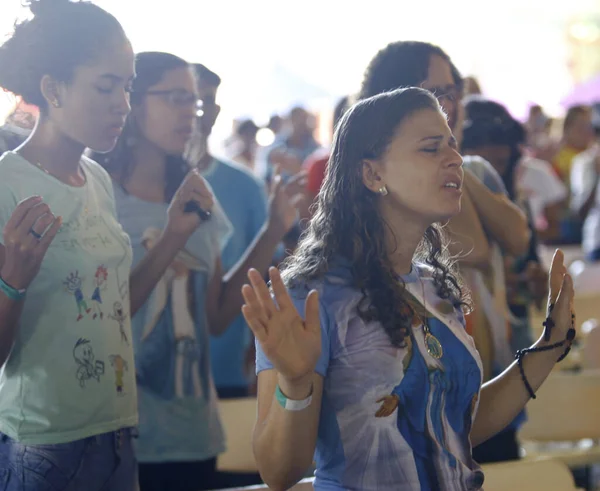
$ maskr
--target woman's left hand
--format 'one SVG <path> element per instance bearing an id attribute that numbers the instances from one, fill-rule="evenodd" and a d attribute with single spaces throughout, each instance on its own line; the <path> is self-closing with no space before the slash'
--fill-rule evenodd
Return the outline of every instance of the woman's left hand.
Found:
<path id="1" fill-rule="evenodd" d="M 566 340 L 569 330 L 574 327 L 575 315 L 573 303 L 574 301 L 574 292 L 573 281 L 571 277 L 567 272 L 564 262 L 564 253 L 558 248 L 554 255 L 549 276 L 549 288 L 548 311 L 552 310 L 550 316 L 554 326 L 545 326 L 544 335 L 545 341 L 552 343 L 560 342 Z"/>
<path id="2" fill-rule="evenodd" d="M 180 239 L 185 243 L 189 237 L 196 229 L 202 221 L 197 213 L 185 211 L 186 205 L 190 202 L 195 202 L 204 212 L 211 212 L 214 204 L 214 197 L 205 180 L 195 168 L 188 173 L 184 180 L 175 194 L 168 209 L 168 219 L 166 229 L 168 236 Z"/>

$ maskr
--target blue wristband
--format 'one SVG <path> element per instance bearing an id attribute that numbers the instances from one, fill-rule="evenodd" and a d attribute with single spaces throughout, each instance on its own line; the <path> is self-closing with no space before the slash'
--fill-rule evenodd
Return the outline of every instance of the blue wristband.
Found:
<path id="1" fill-rule="evenodd" d="M 26 289 L 22 289 L 20 290 L 13 287 L 8 284 L 0 277 L 0 291 L 6 295 L 10 299 L 14 301 L 20 301 L 25 297 L 26 293 Z"/>

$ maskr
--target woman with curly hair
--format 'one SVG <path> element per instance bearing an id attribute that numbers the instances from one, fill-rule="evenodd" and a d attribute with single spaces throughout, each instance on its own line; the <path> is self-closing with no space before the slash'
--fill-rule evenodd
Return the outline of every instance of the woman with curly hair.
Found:
<path id="1" fill-rule="evenodd" d="M 482 387 L 482 364 L 471 337 L 465 332 L 463 311 L 469 301 L 456 272 L 440 225 L 460 211 L 463 179 L 462 160 L 442 109 L 433 94 L 418 87 L 386 92 L 355 104 L 343 117 L 337 129 L 324 183 L 318 199 L 318 208 L 295 254 L 288 260 L 281 275 L 273 268 L 270 273 L 273 298 L 257 270 L 248 272 L 251 285 L 244 286 L 244 315 L 257 339 L 258 411 L 253 450 L 263 479 L 274 490 L 289 489 L 316 462 L 315 490 L 479 490 L 484 477 L 471 455 L 471 446 L 496 434 L 516 416 L 549 373 L 570 339 L 572 285 L 558 252 L 553 266 L 551 296 L 557 303 L 551 314 L 555 327 L 534 346 L 545 350 L 525 357 Z"/>

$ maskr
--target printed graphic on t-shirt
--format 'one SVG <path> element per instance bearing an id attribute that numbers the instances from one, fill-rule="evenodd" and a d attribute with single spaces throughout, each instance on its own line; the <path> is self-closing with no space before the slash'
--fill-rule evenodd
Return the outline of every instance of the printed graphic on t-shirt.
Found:
<path id="1" fill-rule="evenodd" d="M 88 381 L 94 379 L 99 383 L 101 375 L 104 375 L 105 366 L 104 362 L 100 360 L 96 360 L 92 346 L 89 340 L 82 338 L 80 338 L 76 343 L 73 349 L 73 355 L 76 365 L 76 377 L 81 388 L 85 388 Z"/>
<path id="2" fill-rule="evenodd" d="M 124 313 L 123 308 L 121 303 L 117 301 L 113 305 L 113 313 L 107 316 L 118 323 L 121 339 L 121 341 L 127 345 L 129 345 L 129 341 L 124 327 L 129 315 L 130 314 Z"/>
<path id="3" fill-rule="evenodd" d="M 128 364 L 119 354 L 109 356 L 109 360 L 114 370 L 116 391 L 119 395 L 123 395 L 124 391 L 124 372 L 128 370 Z"/>
<path id="4" fill-rule="evenodd" d="M 87 255 L 93 255 L 97 248 L 100 258 L 107 248 L 121 247 L 123 251 L 123 258 L 116 268 L 109 268 L 103 263 L 86 270 L 87 274 L 78 269 L 71 271 L 63 282 L 65 292 L 73 298 L 74 317 L 84 327 L 85 319 L 105 322 L 99 329 L 113 328 L 119 332 L 118 337 L 122 345 L 129 346 L 130 342 L 128 331 L 129 313 L 124 310 L 123 304 L 128 301 L 128 293 L 120 290 L 119 267 L 127 258 L 128 253 L 123 238 L 113 234 L 114 224 L 110 226 L 102 217 L 91 214 L 86 205 L 77 218 L 73 218 L 62 226 L 57 238 L 58 246 L 75 252 L 83 249 Z M 98 382 L 105 374 L 105 360 L 114 370 L 117 395 L 124 395 L 124 374 L 128 369 L 128 362 L 120 355 L 108 355 L 108 353 L 95 353 L 91 342 L 84 331 L 76 343 L 73 350 L 79 386 L 83 388 L 87 387 L 92 379 Z M 97 349 L 108 349 L 104 347 Z"/>
<path id="5" fill-rule="evenodd" d="M 85 209 L 79 217 L 63 224 L 53 242 L 53 246 L 57 246 L 66 252 L 74 252 L 81 248 L 87 251 L 111 249 L 117 247 L 121 247 L 123 252 L 121 261 L 115 265 L 113 271 L 116 276 L 116 280 L 119 295 L 124 302 L 129 297 L 128 284 L 129 270 L 124 277 L 121 266 L 129 259 L 128 250 L 123 241 L 123 237 L 115 226 L 107 224 L 104 216 L 91 215 Z M 100 285 L 95 285 L 96 288 L 101 288 L 107 279 L 105 274 L 104 281 L 100 281 Z M 97 270 L 94 280 L 96 284 L 101 277 Z M 94 294 L 100 295 L 100 290 L 94 290 Z M 81 294 L 81 285 L 79 289 Z"/>
<path id="6" fill-rule="evenodd" d="M 389 394 L 377 400 L 380 406 L 375 414 L 376 418 L 386 418 L 395 415 L 397 429 L 412 450 L 421 489 L 444 489 L 443 482 L 455 482 L 456 478 L 452 470 L 458 468 L 457 448 L 469 450 L 468 436 L 471 426 L 471 420 L 475 406 L 480 375 L 476 362 L 468 353 L 463 343 L 433 315 L 427 313 L 422 322 L 420 316 L 413 316 L 411 337 L 407 339 L 406 353 L 402 360 L 403 370 L 402 380 Z M 457 388 L 464 385 L 465 394 L 460 394 Z M 466 399 L 462 398 L 467 394 L 476 394 Z M 428 338 L 433 338 L 436 342 L 427 342 Z M 346 471 L 352 474 L 352 467 Z"/>
<path id="7" fill-rule="evenodd" d="M 189 252 L 181 251 L 173 261 L 155 288 L 154 293 L 149 300 L 141 341 L 144 346 L 141 348 L 163 353 L 160 357 L 166 362 L 162 367 L 151 368 L 151 370 L 159 369 L 164 373 L 146 379 L 152 385 L 150 389 L 160 396 L 168 399 L 196 398 L 208 397 L 207 390 L 209 382 L 209 370 L 201 364 L 208 363 L 207 354 L 203 352 L 197 339 L 196 324 L 194 320 L 192 299 L 189 293 L 194 273 L 205 269 Z M 160 231 L 150 227 L 143 235 L 143 245 L 148 251 L 153 247 Z M 165 329 L 171 329 L 168 335 L 169 343 L 164 343 Z M 166 310 L 171 312 L 171 322 L 167 322 Z M 171 367 L 165 374 L 163 366 Z"/>
<path id="8" fill-rule="evenodd" d="M 100 318 L 98 319 L 102 320 L 104 316 L 102 309 L 102 293 L 107 289 L 108 272 L 107 268 L 103 264 L 97 268 L 94 278 L 94 290 L 91 297 L 93 313 L 93 319 Z"/>
<path id="9" fill-rule="evenodd" d="M 137 425 L 137 395 L 130 323 L 128 282 L 132 260 L 131 242 L 117 220 L 110 178 L 97 164 L 83 158 L 80 164 L 86 179 L 85 185 L 79 188 L 66 185 L 40 171 L 17 154 L 7 153 L 0 158 L 0 222 L 6 223 L 17 203 L 31 196 L 40 195 L 55 215 L 62 217 L 62 225 L 47 251 L 38 273 L 29 286 L 21 319 L 20 334 L 6 364 L 9 369 L 0 374 L 0 423 L 12 438 L 25 444 L 57 443 L 82 439 L 91 435 L 113 431 L 120 427 Z M 125 306 L 120 317 L 113 307 L 116 301 Z M 116 388 L 117 381 L 122 388 L 122 398 Z M 108 358 L 117 354 L 123 361 Z M 122 341 L 121 329 L 129 345 Z M 107 315 L 119 317 L 116 321 Z M 18 413 L 10 408 L 19 407 Z"/>
<path id="10" fill-rule="evenodd" d="M 84 314 L 88 314 L 92 311 L 88 306 L 84 295 L 82 289 L 84 278 L 80 277 L 78 271 L 70 273 L 63 283 L 67 292 L 73 296 L 76 302 L 77 314 L 77 322 L 84 318 Z"/>
<path id="11" fill-rule="evenodd" d="M 322 300 L 322 333 L 324 347 L 316 371 L 324 376 L 323 403 L 316 453 L 317 484 L 332 489 L 357 489 L 373 491 L 378 489 L 451 491 L 457 489 L 479 489 L 484 476 L 472 458 L 469 437 L 481 381 L 481 366 L 472 342 L 464 330 L 464 318 L 453 302 L 440 298 L 426 268 L 414 268 L 412 273 L 403 277 L 410 306 L 405 314 L 413 318 L 403 346 L 394 346 L 380 323 L 364 321 L 357 308 L 363 300 L 363 293 L 349 285 L 349 266 L 335 270 L 323 281 L 300 286 L 292 292 L 297 309 L 303 310 L 307 291 L 317 288 Z M 272 365 L 257 342 L 257 371 L 271 369 Z"/>

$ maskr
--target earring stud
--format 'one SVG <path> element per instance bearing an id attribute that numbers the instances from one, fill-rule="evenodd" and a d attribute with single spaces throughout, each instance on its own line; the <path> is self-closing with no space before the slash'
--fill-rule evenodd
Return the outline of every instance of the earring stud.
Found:
<path id="1" fill-rule="evenodd" d="M 385 185 L 381 186 L 378 191 L 381 196 L 386 196 L 388 193 L 388 191 Z"/>
<path id="2" fill-rule="evenodd" d="M 53 107 L 58 108 L 60 107 L 60 104 L 58 100 L 56 99 L 52 101 L 52 103 Z"/>

